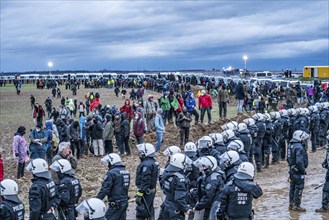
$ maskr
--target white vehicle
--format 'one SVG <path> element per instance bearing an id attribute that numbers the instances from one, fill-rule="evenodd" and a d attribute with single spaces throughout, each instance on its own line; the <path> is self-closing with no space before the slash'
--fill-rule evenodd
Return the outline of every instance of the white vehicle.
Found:
<path id="1" fill-rule="evenodd" d="M 38 80 L 40 76 L 39 74 L 22 74 L 21 76 L 20 74 L 20 79 L 23 80 Z"/>
<path id="2" fill-rule="evenodd" d="M 46 75 L 43 77 L 47 80 L 53 80 L 54 79 L 54 75 L 50 75 L 52 74 L 48 75 L 50 74 Z"/>
<path id="3" fill-rule="evenodd" d="M 272 73 L 268 71 L 265 71 L 261 72 L 256 72 L 252 75 L 257 78 L 263 77 L 267 77 L 271 78 L 272 77 Z"/>
<path id="4" fill-rule="evenodd" d="M 76 73 L 75 75 L 75 79 L 78 80 L 85 80 L 89 78 L 87 77 L 89 77 L 87 73 Z"/>
<path id="5" fill-rule="evenodd" d="M 63 79 L 63 75 L 53 75 L 54 79 L 56 80 Z"/>
<path id="6" fill-rule="evenodd" d="M 117 73 L 103 73 L 103 78 L 105 79 L 109 79 L 109 77 L 110 75 L 112 79 L 116 79 L 118 77 Z"/>
<path id="7" fill-rule="evenodd" d="M 92 80 L 97 79 L 99 79 L 103 77 L 103 74 L 101 73 L 88 73 L 88 78 Z"/>
<path id="8" fill-rule="evenodd" d="M 138 78 L 142 79 L 145 78 L 145 74 L 143 73 L 128 73 L 126 76 L 126 78 L 130 79 L 134 79 Z"/>
<path id="9" fill-rule="evenodd" d="M 63 79 L 68 80 L 68 76 L 70 75 L 70 79 L 74 79 L 75 75 L 74 73 L 70 73 L 70 74 L 65 73 L 64 75 L 63 73 Z"/>

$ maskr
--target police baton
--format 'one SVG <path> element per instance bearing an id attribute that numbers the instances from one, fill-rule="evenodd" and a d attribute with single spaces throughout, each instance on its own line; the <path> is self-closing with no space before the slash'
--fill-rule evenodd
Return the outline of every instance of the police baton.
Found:
<path id="1" fill-rule="evenodd" d="M 144 196 L 142 196 L 142 200 L 144 204 L 149 216 L 151 217 L 151 213 L 147 204 L 146 200 Z"/>
<path id="2" fill-rule="evenodd" d="M 313 189 L 316 190 L 321 187 L 324 186 L 325 183 L 324 183 L 320 185 L 318 185 L 318 186 Z"/>
<path id="3" fill-rule="evenodd" d="M 58 207 L 59 213 L 59 215 L 63 218 L 61 219 L 67 220 L 67 219 L 62 208 L 60 206 Z"/>

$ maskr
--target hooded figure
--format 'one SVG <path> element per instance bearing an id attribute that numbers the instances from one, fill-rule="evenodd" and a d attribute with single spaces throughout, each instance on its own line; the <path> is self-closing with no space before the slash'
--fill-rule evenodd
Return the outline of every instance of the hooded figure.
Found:
<path id="1" fill-rule="evenodd" d="M 15 134 L 14 139 L 13 146 L 13 150 L 14 156 L 17 160 L 18 164 L 17 175 L 17 179 L 19 179 L 24 176 L 24 174 L 25 162 L 28 157 L 28 150 L 27 143 L 24 137 L 25 131 L 26 133 L 26 129 L 24 126 L 20 126 Z"/>
<path id="2" fill-rule="evenodd" d="M 128 119 L 126 118 L 126 114 L 124 111 L 121 115 L 121 133 L 120 131 L 121 140 L 122 146 L 121 144 L 121 149 L 119 149 L 119 150 L 122 156 L 124 154 L 126 155 L 130 155 L 129 139 L 130 131 L 130 125 Z"/>
<path id="3" fill-rule="evenodd" d="M 133 116 L 133 110 L 129 99 L 126 99 L 125 103 L 126 104 L 120 107 L 120 111 L 124 111 L 126 114 L 127 118 L 129 121 L 130 122 Z"/>

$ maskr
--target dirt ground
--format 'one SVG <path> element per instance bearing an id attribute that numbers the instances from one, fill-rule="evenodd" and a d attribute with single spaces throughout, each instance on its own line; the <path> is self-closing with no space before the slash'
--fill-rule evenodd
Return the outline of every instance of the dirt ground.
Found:
<path id="1" fill-rule="evenodd" d="M 287 164 L 284 160 L 279 165 L 272 166 L 268 169 L 256 174 L 255 180 L 263 189 L 263 196 L 254 202 L 255 215 L 255 219 L 329 219 L 329 214 L 318 214 L 313 211 L 321 205 L 322 188 L 315 190 L 313 188 L 324 182 L 325 170 L 320 166 L 325 156 L 325 150 L 320 150 L 315 153 L 309 153 L 309 169 L 308 167 L 302 202 L 302 206 L 307 208 L 307 212 L 301 214 L 288 211 L 288 200 L 289 184 L 287 181 L 288 173 Z M 43 105 L 47 97 L 52 95 L 50 90 L 37 90 L 33 87 L 29 85 L 24 85 L 22 91 L 21 95 L 17 96 L 14 87 L 8 85 L 4 88 L 0 86 L 0 145 L 3 157 L 5 169 L 5 178 L 11 178 L 16 180 L 16 164 L 13 158 L 12 149 L 13 136 L 19 126 L 24 125 L 28 130 L 35 125 L 32 119 L 29 96 L 32 94 L 36 97 L 37 101 Z M 95 196 L 99 191 L 103 177 L 108 168 L 100 163 L 100 158 L 92 157 L 88 157 L 79 160 L 78 164 L 77 177 L 80 178 L 84 191 L 81 199 Z M 135 179 L 135 172 L 139 161 L 133 140 L 131 140 L 132 155 L 122 158 L 131 174 L 131 184 L 129 192 L 130 198 L 130 204 L 128 210 L 128 219 L 134 219 L 134 196 L 136 192 Z M 220 125 L 221 125 L 231 120 L 227 119 L 218 120 L 218 116 L 214 118 L 213 124 L 192 126 L 190 132 L 190 137 L 191 141 L 195 141 L 204 135 L 215 132 L 220 132 Z M 112 104 L 119 106 L 123 105 L 124 100 L 120 98 L 116 98 L 112 89 L 82 89 L 78 91 L 77 100 L 84 100 L 84 95 L 90 91 L 99 92 L 101 96 L 101 102 L 103 105 Z M 172 145 L 179 145 L 179 129 L 173 125 L 167 125 L 162 147 L 162 149 Z M 28 190 L 30 185 L 30 181 L 23 181 L 17 180 L 20 187 L 20 192 L 19 196 L 25 204 L 28 212 Z M 156 139 L 155 134 L 146 134 L 145 141 L 156 145 Z M 158 189 L 155 204 L 157 212 L 161 202 L 161 197 Z M 61 87 L 63 96 L 72 97 L 72 93 Z M 163 156 L 159 156 L 157 159 L 163 167 L 167 159 Z M 236 115 L 234 105 L 231 104 L 229 115 L 230 117 Z M 60 99 L 56 99 L 52 101 L 55 107 L 59 107 L 60 103 Z M 233 119 L 239 122 L 247 116 L 240 116 Z M 161 94 L 147 91 L 146 96 L 150 93 L 154 94 L 156 98 Z M 217 107 L 215 105 L 213 111 L 218 115 Z M 26 172 L 26 176 L 29 180 L 32 176 Z"/>

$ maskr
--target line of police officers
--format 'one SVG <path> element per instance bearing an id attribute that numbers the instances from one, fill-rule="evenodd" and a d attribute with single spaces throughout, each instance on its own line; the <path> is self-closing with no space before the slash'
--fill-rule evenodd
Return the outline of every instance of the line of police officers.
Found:
<path id="1" fill-rule="evenodd" d="M 159 163 L 155 160 L 156 154 L 154 145 L 146 143 L 137 145 L 139 156 L 141 160 L 136 172 L 136 185 L 138 189 L 136 196 L 136 219 L 155 219 L 154 202 L 158 177 L 164 197 L 159 219 L 186 219 L 190 218 L 199 219 L 251 219 L 253 215 L 252 206 L 252 198 L 259 198 L 262 194 L 261 188 L 253 181 L 255 169 L 252 163 L 255 161 L 258 172 L 269 165 L 270 154 L 272 151 L 272 164 L 276 163 L 287 155 L 290 176 L 289 209 L 295 211 L 307 211 L 300 204 L 308 164 L 307 151 L 307 141 L 310 131 L 312 143 L 312 150 L 315 151 L 317 144 L 324 145 L 323 136 L 318 131 L 328 131 L 329 115 L 329 103 L 319 103 L 308 108 L 283 110 L 269 114 L 262 114 L 258 113 L 240 123 L 231 122 L 222 126 L 223 133 L 213 133 L 198 140 L 196 144 L 190 142 L 185 145 L 183 155 L 178 146 L 171 146 L 164 151 L 164 155 L 168 156 L 168 162 L 161 173 Z M 86 219 L 126 219 L 126 210 L 128 206 L 128 193 L 130 182 L 130 176 L 118 154 L 112 153 L 105 156 L 101 161 L 109 167 L 100 190 L 96 198 L 87 199 L 76 207 L 77 202 L 81 196 L 82 188 L 78 179 L 74 176 L 74 172 L 69 161 L 62 159 L 55 162 L 49 168 L 56 172 L 60 180 L 60 185 L 56 185 L 49 174 L 47 162 L 42 159 L 36 159 L 30 162 L 26 169 L 33 174 L 32 184 L 29 193 L 30 219 L 54 219 L 58 210 L 58 219 L 75 219 L 78 214 L 84 214 Z M 24 219 L 24 206 L 17 197 L 18 185 L 12 180 L 6 179 L 1 182 L 1 194 L 3 201 L 0 206 L 0 213 L 1 219 Z M 323 195 L 322 208 L 315 210 L 322 213 L 328 211 L 329 193 L 329 171 L 327 171 L 326 180 L 323 189 Z M 328 153 L 322 166 L 328 169 L 329 157 Z M 107 211 L 103 200 L 107 195 L 108 205 Z M 286 149 L 286 140 L 290 141 Z"/>

